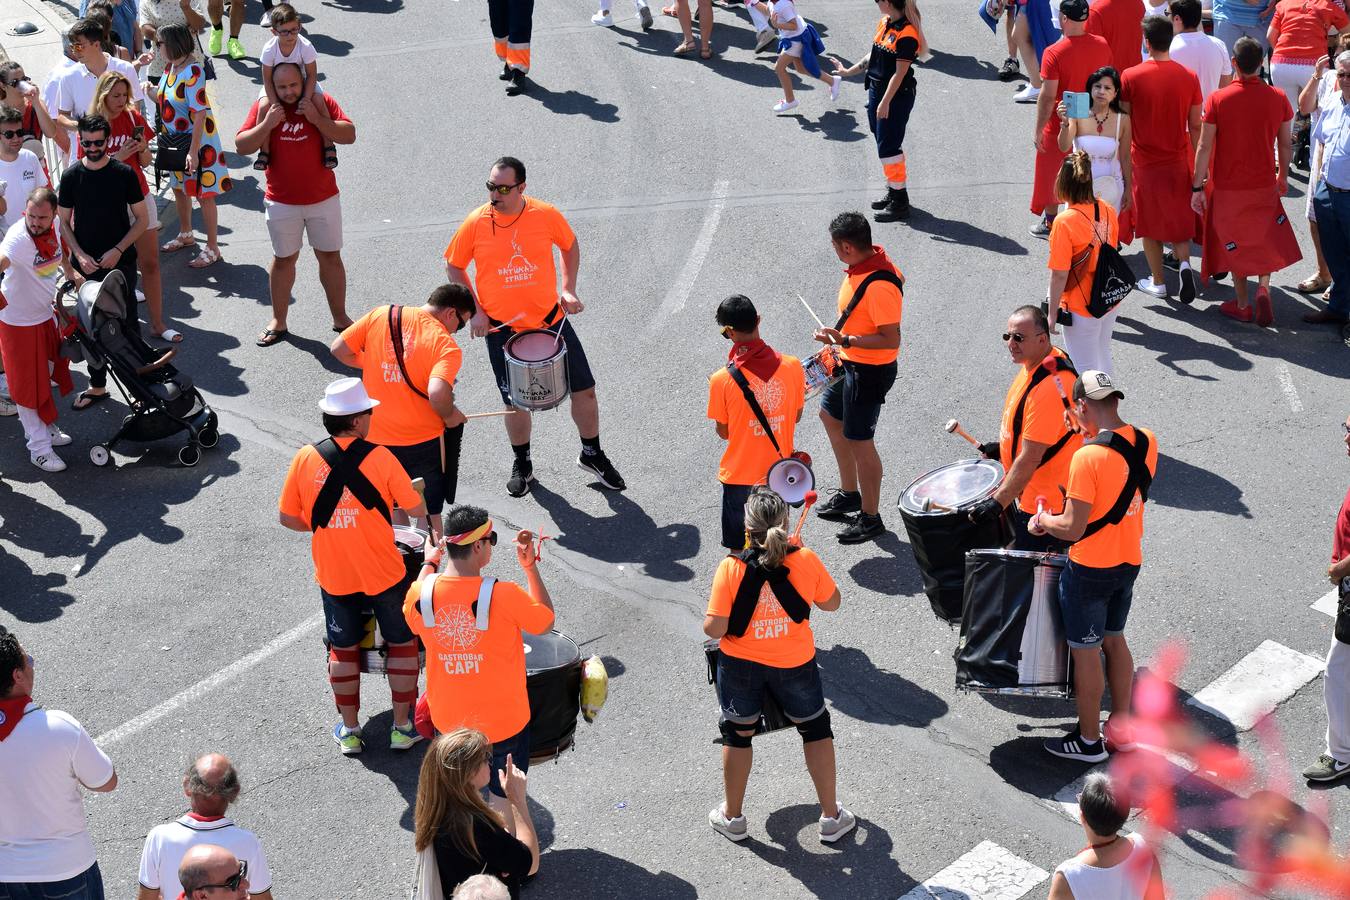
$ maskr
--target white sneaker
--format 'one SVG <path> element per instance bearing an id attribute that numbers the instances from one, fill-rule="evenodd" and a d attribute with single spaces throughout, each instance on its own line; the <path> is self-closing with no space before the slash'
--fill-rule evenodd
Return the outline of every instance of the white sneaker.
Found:
<path id="1" fill-rule="evenodd" d="M 777 40 L 777 33 L 771 28 L 765 28 L 757 33 L 755 48 L 756 53 L 760 52 Z"/>
<path id="2" fill-rule="evenodd" d="M 0 395 L 0 417 L 14 416 L 17 415 L 17 406 L 10 400 Z"/>
<path id="3" fill-rule="evenodd" d="M 614 23 L 612 17 L 609 13 L 600 11 L 594 14 L 591 18 L 591 22 L 597 26 L 608 27 L 613 27 Z"/>
<path id="4" fill-rule="evenodd" d="M 830 97 L 831 101 L 837 101 L 840 91 L 842 80 L 841 76 L 836 75 L 833 76 L 830 91 Z"/>
<path id="5" fill-rule="evenodd" d="M 134 291 L 136 299 L 138 303 L 142 303 L 147 302 L 144 293 L 138 288 Z"/>
<path id="6" fill-rule="evenodd" d="M 1158 298 L 1165 298 L 1169 295 L 1165 284 L 1157 284 L 1152 281 L 1151 277 L 1146 277 L 1139 280 L 1136 284 L 1136 289 L 1142 292 Z"/>
<path id="7" fill-rule="evenodd" d="M 773 106 L 772 111 L 777 114 L 787 112 L 799 106 L 799 101 L 794 99 L 793 101 L 781 100 Z"/>
<path id="8" fill-rule="evenodd" d="M 723 806 L 720 805 L 709 813 L 709 823 L 713 829 L 735 843 L 748 839 L 748 826 L 744 815 L 734 818 L 725 817 Z"/>
<path id="9" fill-rule="evenodd" d="M 1013 97 L 1013 101 L 1017 103 L 1034 103 L 1038 100 L 1041 90 L 1030 85 L 1030 83 L 1024 83 L 1018 90 Z"/>
<path id="10" fill-rule="evenodd" d="M 72 439 L 70 435 L 64 432 L 54 423 L 46 426 L 47 432 L 51 439 L 52 446 L 66 446 L 72 443 Z"/>
<path id="11" fill-rule="evenodd" d="M 64 471 L 67 467 L 66 463 L 53 451 L 47 452 L 49 453 L 30 456 L 30 461 L 36 466 L 46 472 L 57 472 Z"/>
<path id="12" fill-rule="evenodd" d="M 833 818 L 822 816 L 819 820 L 819 838 L 822 843 L 834 843 L 844 836 L 856 826 L 856 817 L 840 804 L 838 814 Z"/>

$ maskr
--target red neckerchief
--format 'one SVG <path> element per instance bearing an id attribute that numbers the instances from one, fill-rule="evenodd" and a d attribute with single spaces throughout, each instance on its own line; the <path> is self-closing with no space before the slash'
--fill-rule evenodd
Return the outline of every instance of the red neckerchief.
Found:
<path id="1" fill-rule="evenodd" d="M 5 740 L 14 730 L 24 716 L 24 711 L 31 701 L 31 697 L 24 695 L 16 697 L 0 699 L 0 741 Z"/>
<path id="2" fill-rule="evenodd" d="M 190 811 L 186 813 L 187 817 L 199 822 L 211 822 L 218 821 L 224 818 L 224 815 L 210 816 L 203 816 Z"/>
<path id="3" fill-rule="evenodd" d="M 889 271 L 898 275 L 898 271 L 883 248 L 879 245 L 872 245 L 873 254 L 863 261 L 847 267 L 846 272 L 848 276 L 864 275 L 876 271 Z"/>
<path id="4" fill-rule="evenodd" d="M 781 356 L 761 339 L 734 342 L 727 358 L 741 369 L 747 369 L 763 382 L 773 377 L 781 362 Z"/>
<path id="5" fill-rule="evenodd" d="M 50 260 L 60 258 L 60 242 L 57 230 L 54 226 L 43 235 L 34 235 L 30 232 L 27 233 L 35 245 L 38 260 Z"/>

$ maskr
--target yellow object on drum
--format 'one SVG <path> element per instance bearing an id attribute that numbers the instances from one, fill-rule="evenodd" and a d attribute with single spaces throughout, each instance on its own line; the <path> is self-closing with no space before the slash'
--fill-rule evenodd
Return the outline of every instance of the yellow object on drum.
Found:
<path id="1" fill-rule="evenodd" d="M 583 663 L 583 672 L 581 692 L 581 702 L 583 718 L 589 723 L 594 722 L 607 699 L 608 673 L 599 656 L 593 655 Z"/>

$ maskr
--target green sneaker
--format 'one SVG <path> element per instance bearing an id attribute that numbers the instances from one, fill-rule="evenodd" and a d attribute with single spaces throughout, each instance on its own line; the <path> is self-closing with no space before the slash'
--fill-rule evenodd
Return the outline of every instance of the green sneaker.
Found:
<path id="1" fill-rule="evenodd" d="M 246 52 L 237 38 L 231 37 L 227 43 L 227 52 L 231 60 L 242 60 L 247 56 Z"/>
<path id="2" fill-rule="evenodd" d="M 208 42 L 208 54 L 211 56 L 218 56 L 221 52 L 224 39 L 224 33 L 223 29 L 212 29 Z"/>
<path id="3" fill-rule="evenodd" d="M 340 722 L 333 729 L 333 739 L 340 747 L 343 755 L 356 755 L 361 753 L 364 748 L 360 727 L 351 730 Z"/>
<path id="4" fill-rule="evenodd" d="M 405 729 L 395 725 L 391 728 L 390 737 L 390 750 L 401 751 L 406 750 L 423 740 L 423 736 L 418 732 L 414 724 L 409 722 Z"/>

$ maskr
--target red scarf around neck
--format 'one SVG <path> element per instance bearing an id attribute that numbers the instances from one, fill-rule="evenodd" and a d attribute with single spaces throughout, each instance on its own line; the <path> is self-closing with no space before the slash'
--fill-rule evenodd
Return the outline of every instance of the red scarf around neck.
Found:
<path id="1" fill-rule="evenodd" d="M 0 698 L 0 741 L 5 740 L 13 731 L 24 716 L 24 711 L 31 701 L 31 697 L 24 695 L 10 698 Z"/>
<path id="2" fill-rule="evenodd" d="M 781 356 L 761 339 L 735 342 L 730 350 L 728 359 L 738 367 L 749 371 L 762 381 L 770 380 L 781 364 Z"/>
<path id="3" fill-rule="evenodd" d="M 847 267 L 846 272 L 850 276 L 864 275 L 876 271 L 889 271 L 898 275 L 898 271 L 888 256 L 884 248 L 879 245 L 872 245 L 873 254 L 859 263 Z"/>

